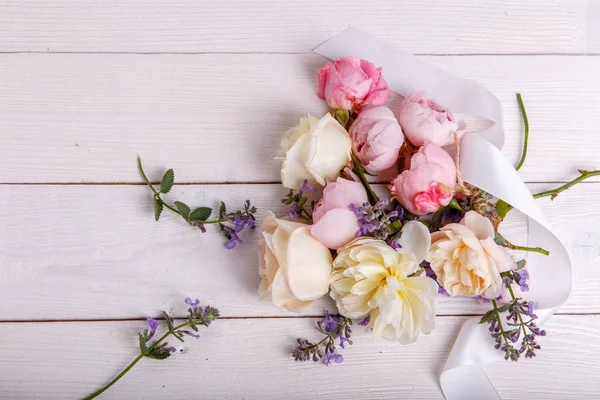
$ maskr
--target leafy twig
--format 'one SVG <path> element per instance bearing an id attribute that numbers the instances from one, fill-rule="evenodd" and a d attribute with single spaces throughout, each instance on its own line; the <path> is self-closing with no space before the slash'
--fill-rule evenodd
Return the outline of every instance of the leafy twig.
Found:
<path id="1" fill-rule="evenodd" d="M 498 232 L 495 232 L 495 236 L 494 240 L 498 245 L 514 250 L 519 250 L 531 252 L 536 252 L 548 256 L 550 252 L 540 247 L 528 247 L 515 245 L 510 242 L 505 238 Z"/>
<path id="2" fill-rule="evenodd" d="M 373 190 L 370 185 L 366 177 L 364 168 L 352 154 L 353 167 L 352 171 L 358 176 L 365 189 L 367 193 L 368 198 L 371 205 L 375 205 L 379 202 L 379 198 Z"/>
<path id="3" fill-rule="evenodd" d="M 581 175 L 577 178 L 576 178 L 569 182 L 555 189 L 541 192 L 533 195 L 534 198 L 540 198 L 548 196 L 553 200 L 562 192 L 570 188 L 586 179 L 591 177 L 600 175 L 600 170 L 586 171 L 588 170 L 577 170 Z"/>
<path id="4" fill-rule="evenodd" d="M 326 336 L 318 342 L 312 342 L 302 338 L 297 339 L 298 344 L 292 353 L 293 356 L 296 361 L 307 361 L 311 360 L 315 362 L 322 360 L 326 365 L 330 365 L 332 361 L 339 364 L 343 361 L 343 356 L 337 352 L 336 345 L 338 339 L 340 348 L 345 348 L 345 344 L 353 344 L 350 339 L 352 331 L 351 328 L 352 320 L 340 315 L 333 316 L 326 311 L 326 315 L 321 320 L 317 321 L 318 330 Z"/>
<path id="5" fill-rule="evenodd" d="M 186 335 L 199 339 L 198 330 L 198 326 L 201 325 L 207 327 L 219 316 L 219 310 L 210 306 L 200 307 L 198 298 L 193 302 L 190 297 L 184 301 L 190 306 L 189 310 L 188 320 L 180 325 L 173 326 L 173 320 L 169 315 L 165 313 L 165 317 L 168 327 L 167 332 L 153 343 L 148 345 L 149 341 L 153 338 L 159 325 L 158 321 L 152 318 L 148 318 L 149 328 L 139 334 L 140 354 L 122 371 L 112 380 L 102 388 L 85 398 L 85 400 L 90 400 L 99 396 L 116 383 L 144 357 L 159 360 L 166 359 L 177 350 L 173 347 L 167 347 L 169 343 L 164 341 L 171 335 L 183 342 Z M 189 327 L 193 331 L 183 329 Z"/>

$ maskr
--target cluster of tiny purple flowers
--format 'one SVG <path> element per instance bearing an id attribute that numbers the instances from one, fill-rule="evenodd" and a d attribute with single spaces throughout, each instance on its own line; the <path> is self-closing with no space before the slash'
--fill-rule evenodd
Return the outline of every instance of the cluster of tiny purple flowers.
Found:
<path id="1" fill-rule="evenodd" d="M 305 193 L 311 192 L 315 192 L 317 188 L 312 184 L 308 183 L 308 180 L 304 180 L 303 184 L 300 189 L 296 192 L 294 190 L 290 190 L 287 196 L 281 200 L 282 204 L 289 205 L 288 214 L 288 221 L 295 221 L 298 217 L 303 217 L 309 220 L 312 220 L 312 212 L 305 209 L 306 204 L 309 200 Z M 311 209 L 314 209 L 314 202 L 311 202 Z"/>
<path id="2" fill-rule="evenodd" d="M 219 213 L 219 227 L 222 234 L 227 240 L 225 247 L 230 250 L 243 243 L 239 235 L 246 227 L 250 229 L 255 229 L 256 225 L 256 219 L 255 215 L 256 211 L 256 207 L 250 205 L 250 200 L 246 200 L 244 204 L 244 208 L 235 212 L 227 213 L 225 204 L 222 201 Z"/>
<path id="3" fill-rule="evenodd" d="M 402 219 L 405 214 L 405 210 L 399 205 L 392 210 L 388 210 L 390 202 L 386 199 L 382 199 L 373 205 L 367 202 L 360 205 L 350 204 L 349 207 L 358 218 L 359 231 L 356 237 L 365 236 L 371 236 L 377 239 L 383 240 L 387 240 L 398 234 L 402 226 Z M 390 245 L 396 249 L 399 244 L 394 240 L 390 240 Z"/>
<path id="4" fill-rule="evenodd" d="M 351 319 L 338 315 L 331 315 L 327 310 L 325 316 L 321 319 L 317 321 L 317 326 L 320 332 L 326 336 L 323 339 L 315 343 L 303 338 L 297 338 L 297 347 L 293 350 L 292 355 L 296 361 L 307 361 L 311 360 L 315 362 L 322 361 L 327 367 L 333 362 L 338 364 L 343 362 L 343 356 L 337 352 L 337 346 L 344 349 L 347 344 L 352 344 L 351 335 L 352 331 L 351 327 L 352 323 Z"/>

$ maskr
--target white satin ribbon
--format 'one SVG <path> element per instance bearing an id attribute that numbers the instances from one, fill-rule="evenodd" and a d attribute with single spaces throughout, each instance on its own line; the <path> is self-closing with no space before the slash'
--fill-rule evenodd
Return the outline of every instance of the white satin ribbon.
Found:
<path id="1" fill-rule="evenodd" d="M 427 96 L 454 112 L 489 119 L 494 125 L 480 132 L 465 134 L 461 141 L 460 171 L 465 181 L 505 201 L 528 217 L 528 245 L 548 249 L 551 255 L 547 256 L 530 252 L 527 257 L 527 267 L 530 274 L 530 291 L 523 296 L 539 303 L 540 308 L 537 312 L 540 324 L 549 318 L 558 306 L 565 302 L 571 290 L 571 262 L 567 250 L 552 230 L 544 215 L 515 169 L 500 152 L 505 140 L 502 108 L 499 99 L 488 90 L 477 83 L 452 75 L 392 46 L 353 28 L 349 28 L 316 48 L 315 52 L 331 59 L 347 56 L 357 56 L 383 68 L 383 75 L 393 91 L 403 96 L 420 91 L 425 91 Z M 440 378 L 440 384 L 447 400 L 496 400 L 500 397 L 484 372 L 483 365 L 503 359 L 503 353 L 495 348 L 487 326 L 478 324 L 480 317 L 468 320 L 462 327 Z"/>

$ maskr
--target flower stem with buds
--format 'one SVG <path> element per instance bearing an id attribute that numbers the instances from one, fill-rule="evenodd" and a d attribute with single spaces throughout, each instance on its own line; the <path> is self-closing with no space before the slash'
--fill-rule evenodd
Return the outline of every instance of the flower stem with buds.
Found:
<path id="1" fill-rule="evenodd" d="M 535 199 L 550 196 L 552 201 L 562 192 L 587 179 L 591 177 L 600 175 L 600 170 L 589 171 L 585 170 L 577 170 L 581 175 L 577 178 L 555 189 L 541 192 L 533 195 Z"/>

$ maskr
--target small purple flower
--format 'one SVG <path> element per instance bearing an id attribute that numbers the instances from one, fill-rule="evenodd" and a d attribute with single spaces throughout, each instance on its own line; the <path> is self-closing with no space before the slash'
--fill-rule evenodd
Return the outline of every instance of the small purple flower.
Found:
<path id="1" fill-rule="evenodd" d="M 401 246 L 398 242 L 397 240 L 393 239 L 389 242 L 390 247 L 391 247 L 395 250 L 396 250 L 402 247 Z"/>
<path id="2" fill-rule="evenodd" d="M 244 228 L 246 224 L 246 220 L 237 216 L 234 218 L 233 225 L 234 223 L 234 229 L 235 233 L 240 233 Z"/>
<path id="3" fill-rule="evenodd" d="M 326 366 L 329 366 L 333 360 L 336 364 L 339 364 L 343 362 L 343 356 L 340 354 L 327 354 L 325 358 L 324 357 L 324 362 Z"/>
<path id="4" fill-rule="evenodd" d="M 358 323 L 359 326 L 367 326 L 370 322 L 370 316 L 366 316 L 363 320 Z"/>
<path id="5" fill-rule="evenodd" d="M 319 324 L 325 332 L 330 333 L 334 331 L 340 324 L 338 320 L 327 311 L 326 311 L 324 316 L 319 322 Z"/>
<path id="6" fill-rule="evenodd" d="M 200 222 L 196 221 L 192 221 L 191 224 L 191 225 L 200 229 L 202 233 L 205 233 L 206 231 L 205 225 Z"/>
<path id="7" fill-rule="evenodd" d="M 229 250 L 230 250 L 236 247 L 237 244 L 242 244 L 243 242 L 235 232 L 233 232 L 230 234 L 231 236 L 227 243 L 226 241 L 225 247 Z"/>
<path id="8" fill-rule="evenodd" d="M 524 311 L 525 315 L 526 315 L 533 319 L 537 319 L 537 315 L 534 312 L 534 308 L 535 310 L 538 306 L 538 303 L 533 301 L 528 301 L 526 302 L 527 308 L 525 312 Z"/>
<path id="9" fill-rule="evenodd" d="M 154 335 L 159 325 L 159 321 L 156 320 L 150 317 L 148 317 L 147 320 L 148 326 L 149 324 L 149 329 L 148 333 L 147 340 L 150 340 Z"/>
<path id="10" fill-rule="evenodd" d="M 291 221 L 295 221 L 296 218 L 299 217 L 299 214 L 298 214 L 296 205 L 293 205 L 289 208 L 288 213 L 288 220 Z"/>
<path id="11" fill-rule="evenodd" d="M 450 295 L 446 290 L 445 288 L 440 285 L 438 288 L 438 294 L 446 297 L 450 297 Z"/>
<path id="12" fill-rule="evenodd" d="M 200 303 L 199 299 L 193 300 L 189 297 L 188 296 L 185 300 L 185 303 L 189 305 L 192 310 L 196 310 L 199 308 L 200 304 Z"/>
<path id="13" fill-rule="evenodd" d="M 200 338 L 200 335 L 196 333 L 192 332 L 188 330 L 180 330 L 180 332 L 184 334 L 197 339 Z"/>
<path id="14" fill-rule="evenodd" d="M 521 291 L 524 292 L 529 291 L 529 287 L 527 283 L 529 276 L 527 269 L 521 269 L 521 270 L 513 272 L 513 275 L 516 282 L 519 286 Z"/>
<path id="15" fill-rule="evenodd" d="M 299 191 L 301 192 L 299 193 L 303 193 L 307 191 L 314 192 L 316 191 L 315 186 L 312 184 L 308 183 L 308 180 L 304 180 L 304 181 Z"/>

